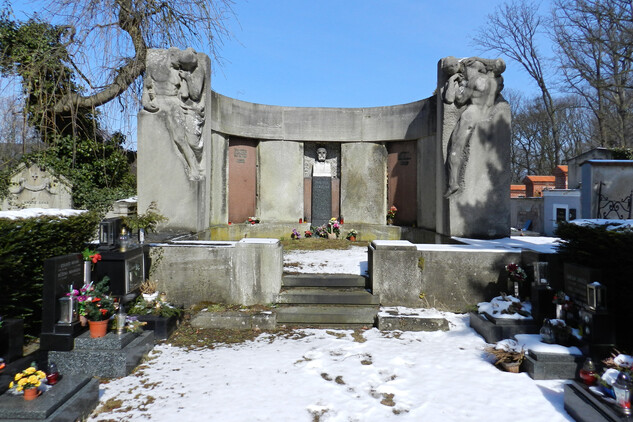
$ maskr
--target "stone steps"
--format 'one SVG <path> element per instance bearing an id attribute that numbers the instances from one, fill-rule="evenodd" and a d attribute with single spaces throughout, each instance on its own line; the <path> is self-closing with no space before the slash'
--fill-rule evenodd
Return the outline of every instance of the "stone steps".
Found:
<path id="1" fill-rule="evenodd" d="M 303 274 L 284 276 L 282 289 L 277 300 L 277 324 L 283 324 L 308 327 L 351 328 L 363 326 L 373 326 L 379 309 L 379 298 L 366 289 L 366 280 L 363 276 L 331 274 Z"/>

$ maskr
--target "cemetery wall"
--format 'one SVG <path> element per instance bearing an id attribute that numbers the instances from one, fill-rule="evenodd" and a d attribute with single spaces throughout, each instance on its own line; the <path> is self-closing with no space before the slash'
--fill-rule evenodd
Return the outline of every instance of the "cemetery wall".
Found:
<path id="1" fill-rule="evenodd" d="M 152 265 L 151 280 L 157 280 L 159 291 L 165 291 L 172 302 L 187 307 L 203 301 L 218 303 L 239 304 L 247 305 L 273 303 L 280 290 L 283 266 L 282 247 L 277 239 L 244 239 L 238 242 L 210 243 L 198 242 L 194 243 L 157 245 L 151 247 Z"/>
<path id="2" fill-rule="evenodd" d="M 631 184 L 633 177 L 633 160 L 590 160 L 581 164 L 581 175 L 582 179 L 581 190 L 581 218 L 597 218 L 624 219 L 633 218 L 633 213 L 629 217 L 630 205 L 630 199 L 633 194 L 633 188 Z M 598 199 L 600 194 L 603 200 Z"/>
<path id="3" fill-rule="evenodd" d="M 511 227 L 519 230 L 523 229 L 527 221 L 531 220 L 531 225 L 527 230 L 538 233 L 544 233 L 543 220 L 543 197 L 536 197 L 534 198 L 511 198 L 510 202 L 511 208 Z"/>
<path id="4" fill-rule="evenodd" d="M 388 306 L 432 307 L 442 310 L 457 312 L 463 312 L 480 302 L 489 300 L 501 291 L 506 291 L 507 275 L 505 265 L 514 262 L 521 262 L 521 251 L 517 249 L 483 249 L 466 245 L 415 245 L 407 241 L 386 241 L 378 240 L 371 243 L 369 250 L 370 283 L 374 293 L 380 296 L 381 305 Z"/>

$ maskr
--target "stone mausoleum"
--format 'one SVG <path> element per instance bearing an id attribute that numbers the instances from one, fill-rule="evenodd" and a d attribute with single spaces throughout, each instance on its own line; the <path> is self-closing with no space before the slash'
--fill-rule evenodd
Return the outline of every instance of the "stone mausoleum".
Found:
<path id="1" fill-rule="evenodd" d="M 341 218 L 349 229 L 358 224 L 379 228 L 386 225 L 386 211 L 392 204 L 398 208 L 395 225 L 426 229 L 443 235 L 485 238 L 506 237 L 510 230 L 510 109 L 502 94 L 504 62 L 474 57 L 460 60 L 448 57 L 439 61 L 437 81 L 428 81 L 438 87 L 434 96 L 407 104 L 368 108 L 308 108 L 273 106 L 246 102 L 224 96 L 211 90 L 210 61 L 208 57 L 191 49 L 183 50 L 149 50 L 144 84 L 143 107 L 138 116 L 138 178 L 139 212 L 143 212 L 154 200 L 160 212 L 168 218 L 168 229 L 196 232 L 243 223 L 250 217 L 260 218 L 261 224 L 296 225 L 300 222 L 320 224 L 331 217 Z"/>

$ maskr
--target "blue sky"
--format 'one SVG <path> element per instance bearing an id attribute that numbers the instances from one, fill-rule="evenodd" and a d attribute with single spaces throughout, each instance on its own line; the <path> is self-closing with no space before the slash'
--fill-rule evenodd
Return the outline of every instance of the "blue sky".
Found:
<path id="1" fill-rule="evenodd" d="M 341 107 L 366 107 L 407 103 L 431 96 L 436 86 L 438 60 L 446 56 L 466 57 L 482 53 L 471 42 L 472 36 L 502 0 L 449 1 L 415 0 L 322 0 L 316 1 L 292 0 L 252 0 L 236 2 L 234 8 L 238 21 L 230 25 L 235 39 L 225 43 L 221 52 L 225 60 L 221 67 L 215 66 L 212 88 L 223 95 L 251 102 L 278 105 Z M 508 62 L 508 68 L 504 74 L 506 87 L 534 94 L 536 87 L 516 63 Z"/>
<path id="2" fill-rule="evenodd" d="M 213 63 L 212 88 L 223 95 L 255 103 L 290 106 L 323 107 L 366 107 L 396 105 L 416 101 L 431 96 L 436 87 L 437 61 L 446 56 L 466 57 L 476 55 L 496 58 L 496 54 L 483 54 L 470 40 L 503 0 L 317 0 L 235 0 L 235 18 L 227 22 L 233 38 L 225 41 L 220 51 L 223 58 L 221 63 Z M 516 63 L 506 61 L 505 87 L 520 91 L 531 96 L 536 94 L 537 87 Z M 135 148 L 136 122 L 134 116 L 121 116 L 115 104 L 106 113 L 110 130 L 120 130 L 128 136 L 131 148 Z M 40 0 L 22 1 L 13 0 L 13 9 L 18 19 L 24 19 L 46 1 Z M 544 0 L 542 8 L 551 3 Z"/>

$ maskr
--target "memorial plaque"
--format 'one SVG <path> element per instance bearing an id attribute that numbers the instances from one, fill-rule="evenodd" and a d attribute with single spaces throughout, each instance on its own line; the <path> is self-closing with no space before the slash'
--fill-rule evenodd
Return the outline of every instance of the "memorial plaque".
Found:
<path id="1" fill-rule="evenodd" d="M 573 301 L 580 305 L 587 305 L 587 285 L 595 281 L 601 282 L 601 274 L 600 270 L 574 264 L 565 263 L 564 266 L 564 291 Z"/>
<path id="2" fill-rule="evenodd" d="M 332 200 L 331 177 L 312 177 L 312 205 L 311 224 L 316 227 L 328 223 L 332 217 Z"/>
<path id="3" fill-rule="evenodd" d="M 63 298 L 71 289 L 80 289 L 83 285 L 83 260 L 81 254 L 71 254 L 48 259 L 44 262 L 44 278 L 42 312 L 42 330 L 40 344 L 41 350 L 72 350 L 74 337 L 84 330 L 76 320 L 70 323 L 60 323 L 61 313 L 59 298 Z"/>

